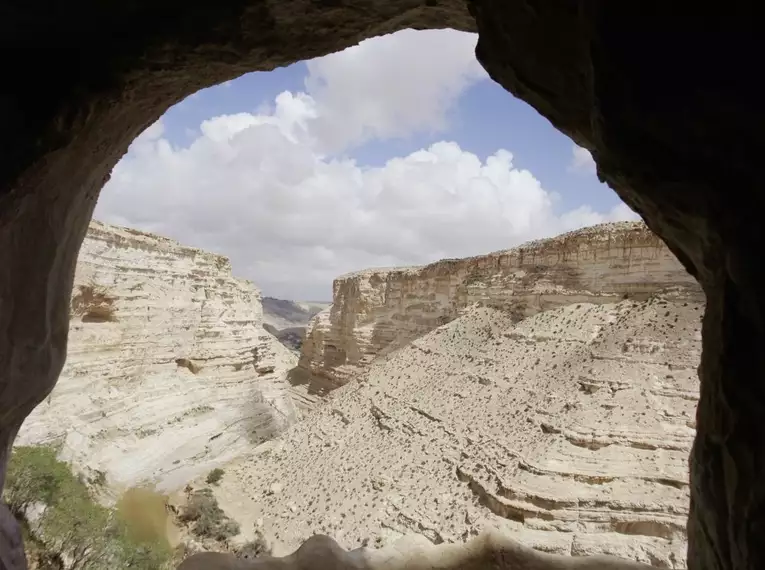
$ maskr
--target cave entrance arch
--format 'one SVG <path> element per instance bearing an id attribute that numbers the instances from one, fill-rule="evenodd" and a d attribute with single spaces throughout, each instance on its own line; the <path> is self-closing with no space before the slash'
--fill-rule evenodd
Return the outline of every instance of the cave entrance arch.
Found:
<path id="1" fill-rule="evenodd" d="M 659 234 L 702 285 L 707 296 L 696 441 L 692 457 L 689 568 L 760 568 L 765 566 L 765 440 L 760 422 L 765 406 L 765 313 L 760 285 L 765 278 L 764 237 L 759 219 L 763 198 L 758 149 L 765 122 L 757 90 L 751 87 L 749 58 L 762 54 L 765 41 L 754 28 L 753 7 L 743 3 L 724 7 L 652 2 L 459 0 L 288 0 L 239 0 L 100 3 L 85 2 L 25 4 L 13 0 L 3 5 L 1 36 L 6 77 L 0 100 L 3 124 L 0 158 L 0 361 L 0 431 L 3 468 L 15 433 L 30 410 L 52 389 L 65 359 L 69 298 L 76 256 L 102 184 L 134 138 L 173 104 L 197 90 L 257 70 L 264 70 L 337 51 L 367 38 L 405 28 L 449 28 L 480 33 L 476 54 L 493 79 L 534 107 L 578 144 L 593 151 L 601 176 Z M 0 553 L 7 568 L 20 568 L 18 536 L 4 535 Z"/>

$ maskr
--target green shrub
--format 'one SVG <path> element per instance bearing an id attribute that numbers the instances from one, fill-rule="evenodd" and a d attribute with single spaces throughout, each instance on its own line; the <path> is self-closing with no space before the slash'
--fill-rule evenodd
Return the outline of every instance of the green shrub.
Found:
<path id="1" fill-rule="evenodd" d="M 191 495 L 186 506 L 182 509 L 180 520 L 187 523 L 194 522 L 191 531 L 195 536 L 209 538 L 219 541 L 223 541 L 240 533 L 239 524 L 229 518 L 219 506 L 210 488 L 205 488 L 196 491 Z"/>
<path id="2" fill-rule="evenodd" d="M 4 491 L 4 497 L 7 504 L 13 513 L 17 515 L 23 515 L 24 511 L 35 502 L 41 502 L 47 506 L 53 504 L 61 486 L 74 478 L 68 465 L 57 460 L 55 450 L 50 447 L 18 447 L 14 449 L 8 467 Z"/>
<path id="3" fill-rule="evenodd" d="M 200 520 L 203 516 L 208 517 L 216 517 L 218 510 L 222 514 L 224 513 L 220 510 L 210 488 L 203 489 L 194 491 L 189 497 L 187 503 L 182 509 L 179 517 L 182 522 L 194 522 Z"/>
<path id="4" fill-rule="evenodd" d="M 209 472 L 206 478 L 206 482 L 209 484 L 217 484 L 222 478 L 225 473 L 223 469 L 219 468 L 215 468 Z"/>
<path id="5" fill-rule="evenodd" d="M 30 539 L 26 542 L 34 547 L 33 558 L 48 568 L 56 567 L 55 561 L 67 560 L 66 570 L 105 570 L 115 568 L 129 568 L 139 570 L 158 570 L 166 566 L 170 558 L 170 549 L 162 529 L 156 526 L 148 534 L 146 530 L 146 517 L 136 520 L 130 520 L 122 516 L 120 510 L 107 509 L 94 501 L 84 480 L 74 475 L 67 464 L 56 459 L 56 451 L 48 447 L 18 447 L 13 450 L 9 464 L 6 488 L 4 493 L 6 501 L 27 532 Z M 24 517 L 26 509 L 34 503 L 44 503 L 45 509 L 32 529 Z"/>

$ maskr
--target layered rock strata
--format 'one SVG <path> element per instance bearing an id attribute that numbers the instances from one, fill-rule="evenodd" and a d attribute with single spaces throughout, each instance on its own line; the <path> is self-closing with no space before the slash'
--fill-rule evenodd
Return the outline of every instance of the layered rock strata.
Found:
<path id="1" fill-rule="evenodd" d="M 611 554 L 664 568 L 685 568 L 686 524 L 689 506 L 688 453 L 694 437 L 703 305 L 676 293 L 641 301 L 627 300 L 608 304 L 574 303 L 518 321 L 506 311 L 472 305 L 458 318 L 373 363 L 351 383 L 331 393 L 323 406 L 276 440 L 264 444 L 253 454 L 228 467 L 216 494 L 224 511 L 241 522 L 244 535 L 258 527 L 276 547 L 276 554 L 287 554 L 316 532 L 333 537 L 346 549 L 384 546 L 413 533 L 435 544 L 466 541 L 483 530 L 494 528 L 524 544 L 551 553 L 571 555 Z"/>
<path id="2" fill-rule="evenodd" d="M 55 389 L 28 417 L 19 434 L 17 444 L 60 444 L 62 455 L 91 476 L 104 477 L 110 485 L 131 485 L 154 481 L 162 488 L 174 488 L 281 432 L 297 418 L 290 396 L 285 372 L 295 364 L 295 357 L 262 327 L 261 295 L 252 283 L 232 277 L 229 261 L 224 257 L 181 245 L 174 241 L 138 231 L 92 222 L 79 256 L 72 299 L 67 363 Z"/>
<path id="3" fill-rule="evenodd" d="M 293 383 L 310 383 L 313 392 L 322 392 L 344 384 L 377 356 L 402 346 L 421 335 L 459 316 L 462 310 L 475 303 L 508 311 L 518 319 L 549 309 L 577 302 L 604 303 L 627 298 L 639 300 L 660 292 L 676 291 L 696 300 L 704 298 L 698 285 L 661 240 L 641 222 L 624 222 L 594 226 L 549 239 L 530 242 L 513 249 L 470 258 L 445 260 L 421 267 L 367 270 L 342 276 L 334 281 L 332 306 L 318 314 L 310 323 L 297 369 L 291 376 Z"/>

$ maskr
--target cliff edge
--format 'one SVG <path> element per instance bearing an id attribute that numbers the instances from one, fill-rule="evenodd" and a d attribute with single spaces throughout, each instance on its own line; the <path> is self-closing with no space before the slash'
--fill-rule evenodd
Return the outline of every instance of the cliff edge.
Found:
<path id="1" fill-rule="evenodd" d="M 420 267 L 366 270 L 342 276 L 333 282 L 333 305 L 314 317 L 309 325 L 297 368 L 290 375 L 292 384 L 307 384 L 309 393 L 322 394 L 344 384 L 380 355 L 403 346 L 424 334 L 457 318 L 467 307 L 477 304 L 509 312 L 517 320 L 554 308 L 574 303 L 609 303 L 628 298 L 641 301 L 656 293 L 672 292 L 693 300 L 704 301 L 701 289 L 662 241 L 641 222 L 622 222 L 593 226 L 551 238 L 530 242 L 512 249 L 464 259 L 448 259 Z"/>

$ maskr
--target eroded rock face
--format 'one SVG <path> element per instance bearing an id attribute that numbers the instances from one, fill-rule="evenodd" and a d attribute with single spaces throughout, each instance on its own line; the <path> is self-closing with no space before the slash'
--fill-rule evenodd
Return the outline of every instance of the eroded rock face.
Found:
<path id="1" fill-rule="evenodd" d="M 92 478 L 100 470 L 112 486 L 127 486 L 156 481 L 161 489 L 173 489 L 283 431 L 296 417 L 285 379 L 287 370 L 295 365 L 295 357 L 262 328 L 260 294 L 252 283 L 232 277 L 230 263 L 225 257 L 183 246 L 174 241 L 138 231 L 92 222 L 79 256 L 72 296 L 68 362 L 55 389 L 28 417 L 17 438 L 17 444 L 61 443 L 63 456 Z"/>
<path id="2" fill-rule="evenodd" d="M 383 270 L 366 270 L 335 279 L 333 305 L 313 319 L 304 342 L 298 369 L 291 374 L 292 382 L 310 382 L 312 391 L 325 391 L 342 385 L 379 355 L 400 347 L 421 335 L 455 318 L 467 307 L 476 303 L 509 311 L 517 320 L 544 310 L 577 302 L 601 303 L 628 298 L 640 300 L 659 292 L 675 290 L 694 300 L 703 297 L 699 286 L 660 239 L 643 224 L 626 222 L 594 226 L 552 238 L 528 243 L 513 249 L 471 258 L 441 261 L 423 267 Z"/>
<path id="3" fill-rule="evenodd" d="M 292 551 L 313 534 L 331 535 L 343 548 L 385 546 L 405 535 L 419 534 L 432 544 L 461 543 L 486 528 L 495 528 L 527 545 L 550 553 L 575 555 L 608 554 L 666 568 L 686 568 L 686 521 L 689 507 L 688 456 L 694 435 L 703 304 L 676 293 L 639 301 L 597 304 L 581 302 L 542 312 L 518 322 L 509 312 L 473 305 L 456 319 L 375 362 L 354 381 L 331 393 L 326 403 L 278 439 L 229 466 L 215 493 L 224 511 L 241 522 L 243 533 L 257 525 L 281 556 Z"/>

